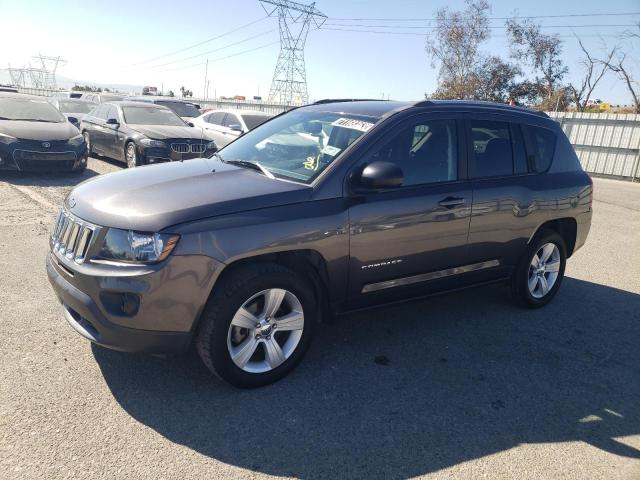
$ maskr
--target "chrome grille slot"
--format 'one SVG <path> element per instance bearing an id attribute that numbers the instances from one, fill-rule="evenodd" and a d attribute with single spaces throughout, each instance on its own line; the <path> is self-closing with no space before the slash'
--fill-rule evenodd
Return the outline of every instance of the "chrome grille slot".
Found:
<path id="1" fill-rule="evenodd" d="M 68 258 L 73 260 L 77 263 L 82 263 L 85 259 L 93 238 L 96 227 L 75 217 L 62 209 L 53 229 L 52 238 L 52 248 Z"/>
<path id="2" fill-rule="evenodd" d="M 189 145 L 185 143 L 173 143 L 171 144 L 171 148 L 174 152 L 181 153 L 189 153 L 190 151 L 190 145 Z"/>
<path id="3" fill-rule="evenodd" d="M 205 145 L 203 144 L 192 144 L 191 147 L 191 151 L 195 153 L 203 153 L 205 150 Z"/>

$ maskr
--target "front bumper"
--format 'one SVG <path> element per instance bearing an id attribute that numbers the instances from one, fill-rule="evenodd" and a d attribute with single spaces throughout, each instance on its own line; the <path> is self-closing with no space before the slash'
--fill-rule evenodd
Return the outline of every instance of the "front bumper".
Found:
<path id="1" fill-rule="evenodd" d="M 97 344 L 120 351 L 155 353 L 176 353 L 188 349 L 191 344 L 197 320 L 206 301 L 213 283 L 213 276 L 220 264 L 207 257 L 196 256 L 172 257 L 162 265 L 136 270 L 90 265 L 78 265 L 60 258 L 53 252 L 47 256 L 46 268 L 49 280 L 58 298 L 62 304 L 65 318 L 74 330 L 87 339 Z M 129 315 L 123 314 L 111 300 L 119 294 L 133 294 L 139 298 L 139 308 Z"/>
<path id="2" fill-rule="evenodd" d="M 75 146 L 60 142 L 50 142 L 50 148 L 43 148 L 38 142 L 26 141 L 20 141 L 11 144 L 10 146 L 4 148 L 0 148 L 0 170 L 37 172 L 62 171 L 73 171 L 81 169 L 86 165 L 87 157 L 86 146 L 83 144 L 79 146 Z"/>
<path id="3" fill-rule="evenodd" d="M 210 157 L 218 148 L 208 149 L 202 152 L 193 152 L 179 153 L 169 148 L 147 147 L 139 145 L 138 147 L 140 156 L 146 164 L 152 164 L 195 159 L 195 158 Z"/>

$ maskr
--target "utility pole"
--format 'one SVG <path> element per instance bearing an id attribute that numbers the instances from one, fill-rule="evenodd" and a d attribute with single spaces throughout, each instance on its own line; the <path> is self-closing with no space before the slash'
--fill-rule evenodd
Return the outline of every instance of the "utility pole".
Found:
<path id="1" fill-rule="evenodd" d="M 208 77 L 208 59 L 207 57 L 206 63 L 204 81 L 204 96 L 205 100 L 207 98 L 208 86 L 207 75 Z"/>
<path id="2" fill-rule="evenodd" d="M 307 5 L 287 0 L 260 0 L 260 1 L 268 16 L 277 17 L 279 25 L 280 39 L 280 51 L 274 72 L 268 98 L 268 102 L 277 102 L 289 104 L 303 104 L 308 102 L 308 93 L 304 53 L 304 48 L 309 30 L 313 24 L 314 28 L 320 28 L 328 17 L 315 8 L 315 2 Z"/>

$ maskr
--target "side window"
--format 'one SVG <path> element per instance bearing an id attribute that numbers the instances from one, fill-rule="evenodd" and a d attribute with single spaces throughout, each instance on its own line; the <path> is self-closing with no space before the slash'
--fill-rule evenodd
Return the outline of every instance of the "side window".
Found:
<path id="1" fill-rule="evenodd" d="M 532 144 L 534 149 L 533 156 L 533 163 L 532 168 L 537 172 L 544 172 L 550 167 L 555 150 L 556 136 L 554 132 L 546 128 L 529 125 L 528 127 Z"/>
<path id="2" fill-rule="evenodd" d="M 106 120 L 109 107 L 108 105 L 102 104 L 96 110 L 95 117 L 102 120 Z"/>
<path id="3" fill-rule="evenodd" d="M 511 129 L 514 153 L 515 174 L 524 174 L 528 173 L 528 169 L 525 144 L 524 143 L 524 139 L 520 125 L 515 123 L 511 125 Z"/>
<path id="4" fill-rule="evenodd" d="M 206 121 L 209 123 L 218 125 L 222 125 L 225 116 L 225 112 L 214 112 L 214 113 L 208 116 Z"/>
<path id="5" fill-rule="evenodd" d="M 384 161 L 396 163 L 403 171 L 403 186 L 407 186 L 450 181 L 457 179 L 457 148 L 456 125 L 454 120 L 435 120 L 421 122 L 403 130 L 392 140 L 374 155 L 372 161 Z"/>
<path id="6" fill-rule="evenodd" d="M 236 126 L 240 124 L 239 120 L 235 114 L 227 114 L 223 122 L 223 126 L 230 128 L 230 127 L 234 125 Z"/>
<path id="7" fill-rule="evenodd" d="M 113 118 L 114 119 L 118 120 L 119 116 L 117 110 L 118 109 L 114 106 L 109 106 L 107 113 L 106 119 L 108 120 Z"/>
<path id="8" fill-rule="evenodd" d="M 513 152 L 510 134 L 509 124 L 505 122 L 474 120 L 470 120 L 471 137 L 473 144 L 473 152 L 475 160 L 473 169 L 471 173 L 474 178 L 480 178 L 509 175 L 513 175 Z"/>

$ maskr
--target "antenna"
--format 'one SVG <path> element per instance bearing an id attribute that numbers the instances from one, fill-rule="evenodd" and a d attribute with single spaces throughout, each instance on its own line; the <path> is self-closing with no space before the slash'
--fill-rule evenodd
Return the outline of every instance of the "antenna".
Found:
<path id="1" fill-rule="evenodd" d="M 303 104 L 308 102 L 308 94 L 304 53 L 304 49 L 308 32 L 311 27 L 320 28 L 328 17 L 315 8 L 315 2 L 307 5 L 287 0 L 259 0 L 269 17 L 278 17 L 280 36 L 280 50 L 274 73 L 268 98 L 268 102 L 277 102 L 289 104 Z"/>

